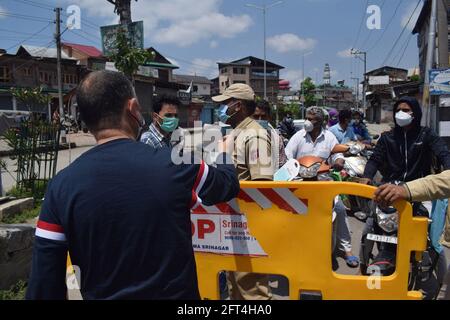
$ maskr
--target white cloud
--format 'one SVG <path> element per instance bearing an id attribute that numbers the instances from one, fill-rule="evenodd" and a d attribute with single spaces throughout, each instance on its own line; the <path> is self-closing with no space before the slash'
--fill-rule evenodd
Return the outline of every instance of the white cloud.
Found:
<path id="1" fill-rule="evenodd" d="M 295 51 L 299 52 L 313 49 L 317 44 L 317 40 L 310 38 L 301 38 L 295 34 L 289 33 L 285 33 L 287 34 L 282 34 L 271 37 L 267 40 L 268 46 L 274 50 L 280 53 L 285 53 Z"/>
<path id="2" fill-rule="evenodd" d="M 218 41 L 214 40 L 210 42 L 210 48 L 214 49 L 218 47 L 219 45 Z"/>
<path id="3" fill-rule="evenodd" d="M 246 15 L 228 17 L 218 13 L 212 13 L 190 20 L 184 20 L 173 24 L 166 28 L 162 28 L 155 34 L 154 39 L 157 43 L 174 44 L 183 47 L 189 46 L 201 40 L 206 40 L 213 37 L 232 38 L 236 35 L 247 30 L 251 23 L 250 17 Z"/>
<path id="4" fill-rule="evenodd" d="M 221 38 L 232 38 L 241 33 L 247 31 L 252 23 L 252 19 L 247 15 L 236 15 L 228 16 L 220 13 L 220 7 L 223 0 L 196 0 L 194 5 L 193 0 L 157 0 L 147 1 L 141 0 L 137 2 L 132 1 L 132 15 L 133 21 L 144 21 L 145 33 L 150 40 L 158 43 L 171 44 L 182 47 L 190 46 L 202 40 L 207 40 Z M 89 15 L 104 18 L 110 18 L 112 23 L 117 23 L 118 17 L 114 13 L 113 6 L 103 1 L 101 6 L 98 1 L 84 0 L 64 0 L 73 4 L 79 4 L 83 10 L 86 10 Z"/>
<path id="5" fill-rule="evenodd" d="M 401 19 L 401 27 L 405 27 L 407 25 L 407 29 L 411 31 L 413 30 L 421 11 L 421 6 L 420 4 L 415 13 L 414 10 L 417 4 L 415 3 L 411 3 L 407 8 Z M 410 17 L 413 13 L 414 12 L 414 14 L 411 19 L 408 25 L 407 24 Z"/>
<path id="6" fill-rule="evenodd" d="M 303 80 L 303 71 L 301 70 L 287 69 L 289 70 L 282 70 L 280 76 L 281 79 L 289 80 L 290 82 L 290 86 L 291 86 L 293 90 L 298 90 L 300 87 L 300 85 Z"/>
<path id="7" fill-rule="evenodd" d="M 338 57 L 345 58 L 351 58 L 352 56 L 351 52 L 351 48 L 350 48 L 340 51 L 337 53 Z"/>
<path id="8" fill-rule="evenodd" d="M 9 12 L 4 7 L 0 6 L 0 11 L 4 13 L 5 13 Z M 6 16 L 0 15 L 0 19 L 5 18 L 5 17 Z"/>

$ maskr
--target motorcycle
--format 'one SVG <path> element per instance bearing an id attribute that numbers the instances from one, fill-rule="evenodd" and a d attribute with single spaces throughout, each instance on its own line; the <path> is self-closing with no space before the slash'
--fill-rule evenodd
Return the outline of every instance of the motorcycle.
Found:
<path id="1" fill-rule="evenodd" d="M 298 176 L 293 180 L 312 181 L 335 181 L 332 174 L 333 170 L 331 168 L 327 163 L 329 161 L 324 161 L 322 158 L 314 156 L 305 156 L 297 159 L 298 165 Z M 339 194 L 333 200 L 332 223 L 332 268 L 335 272 L 339 267 L 336 257 L 337 233 L 337 213 L 335 209 L 339 201 L 341 201 Z M 337 145 L 332 151 L 330 156 L 337 153 L 342 153 L 347 147 L 344 145 Z"/>
<path id="2" fill-rule="evenodd" d="M 73 116 L 68 116 L 70 117 L 65 117 L 62 122 L 63 129 L 67 132 L 65 133 L 78 133 L 79 127 Z"/>
<path id="3" fill-rule="evenodd" d="M 396 257 L 398 241 L 398 235 L 399 215 L 397 210 L 393 207 L 382 207 L 371 201 L 371 210 L 366 223 L 366 229 L 361 239 L 360 266 L 361 275 L 372 275 L 389 276 L 395 273 L 396 265 Z M 408 290 L 420 290 L 426 287 L 430 288 L 425 295 L 425 299 L 436 299 L 443 281 L 437 274 L 437 269 L 439 257 L 439 253 L 432 247 L 430 239 L 428 237 L 427 248 L 423 253 L 419 261 L 414 252 L 411 254 L 410 263 L 411 267 L 408 282 Z M 427 217 L 430 224 L 429 211 L 422 203 L 413 203 L 413 216 L 418 217 Z M 377 253 L 374 253 L 375 243 L 377 247 Z"/>

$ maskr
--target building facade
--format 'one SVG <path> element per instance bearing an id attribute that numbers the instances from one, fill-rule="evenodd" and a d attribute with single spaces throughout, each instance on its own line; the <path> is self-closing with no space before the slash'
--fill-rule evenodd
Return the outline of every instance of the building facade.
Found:
<path id="1" fill-rule="evenodd" d="M 189 87 L 192 85 L 191 91 L 193 97 L 202 98 L 207 98 L 211 97 L 211 91 L 212 81 L 207 78 L 202 76 L 198 76 L 186 75 L 177 74 L 173 76 L 176 83 L 184 85 Z"/>
<path id="2" fill-rule="evenodd" d="M 251 86 L 255 92 L 256 95 L 260 97 L 264 97 L 264 60 L 251 56 L 228 63 L 218 63 L 219 67 L 219 87 L 220 93 L 224 93 L 225 89 L 233 84 L 240 83 L 246 84 Z M 271 102 L 276 102 L 279 90 L 280 70 L 285 68 L 269 61 L 266 61 L 267 96 Z"/>
<path id="3" fill-rule="evenodd" d="M 28 112 L 32 111 L 37 112 L 42 112 L 51 114 L 58 107 L 58 88 L 56 58 L 56 48 L 44 48 L 32 46 L 22 45 L 15 54 L 0 53 L 0 111 L 8 113 L 21 111 Z M 67 93 L 74 89 L 78 85 L 80 78 L 80 68 L 77 64 L 77 60 L 68 56 L 63 51 L 61 64 L 63 84 L 63 94 Z M 24 105 L 13 96 L 11 92 L 11 88 L 17 88 L 32 89 L 42 87 L 42 92 L 49 95 L 52 99 L 49 106 L 39 105 L 28 106 Z"/>

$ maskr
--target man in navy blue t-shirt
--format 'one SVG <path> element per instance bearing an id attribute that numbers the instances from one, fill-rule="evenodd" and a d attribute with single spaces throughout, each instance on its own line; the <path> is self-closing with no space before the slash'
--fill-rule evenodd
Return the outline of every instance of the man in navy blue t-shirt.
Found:
<path id="1" fill-rule="evenodd" d="M 27 293 L 27 299 L 66 299 L 66 260 L 68 251 L 73 264 L 80 268 L 81 292 L 84 299 L 199 299 L 195 260 L 192 244 L 190 209 L 199 203 L 210 205 L 228 201 L 236 197 L 239 191 L 239 183 L 231 159 L 216 168 L 210 167 L 204 163 L 175 165 L 171 158 L 170 148 L 158 150 L 137 141 L 144 121 L 133 89 L 129 80 L 121 74 L 107 71 L 90 73 L 81 83 L 77 92 L 77 100 L 82 118 L 97 140 L 98 145 L 84 154 L 71 165 L 56 176 L 49 184 L 37 226 L 31 273 Z"/>

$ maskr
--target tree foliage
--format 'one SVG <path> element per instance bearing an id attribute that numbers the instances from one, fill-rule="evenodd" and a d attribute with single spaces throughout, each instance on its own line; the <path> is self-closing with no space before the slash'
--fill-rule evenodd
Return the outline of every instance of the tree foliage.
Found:
<path id="1" fill-rule="evenodd" d="M 305 99 L 305 106 L 308 107 L 313 106 L 317 103 L 314 91 L 317 88 L 310 77 L 308 77 L 301 84 L 303 93 L 304 93 Z"/>
<path id="2" fill-rule="evenodd" d="M 9 89 L 11 93 L 19 102 L 22 102 L 29 110 L 27 111 L 32 111 L 33 107 L 41 106 L 46 105 L 50 102 L 51 98 L 48 94 L 43 93 L 43 88 L 39 87 L 30 89 L 31 88 L 17 88 L 13 87 Z"/>
<path id="3" fill-rule="evenodd" d="M 138 71 L 139 67 L 149 61 L 154 59 L 156 53 L 152 52 L 151 53 L 146 50 L 132 47 L 130 39 L 128 38 L 126 30 L 123 28 L 119 28 L 116 39 L 115 43 L 116 45 L 116 49 L 110 58 L 113 60 L 117 69 L 122 72 L 128 77 L 132 79 L 133 75 Z"/>

